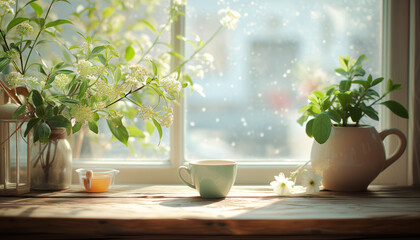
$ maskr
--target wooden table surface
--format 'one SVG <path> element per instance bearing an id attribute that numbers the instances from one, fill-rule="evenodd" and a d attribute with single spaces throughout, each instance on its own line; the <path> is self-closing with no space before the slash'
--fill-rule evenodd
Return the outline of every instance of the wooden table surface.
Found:
<path id="1" fill-rule="evenodd" d="M 18 197 L 14 196 L 0 197 L 0 239 L 28 238 L 32 239 L 123 238 L 175 239 L 212 239 L 216 237 L 220 239 L 256 239 L 277 239 L 282 236 L 286 239 L 342 239 L 373 238 L 420 239 L 420 187 L 392 187 L 370 186 L 367 192 L 357 193 L 340 193 L 323 191 L 314 195 L 298 194 L 286 197 L 276 196 L 269 186 L 234 186 L 226 199 L 201 199 L 194 190 L 182 185 L 118 185 L 106 193 L 81 193 L 79 186 L 73 186 L 69 190 L 57 192 L 33 192 Z"/>

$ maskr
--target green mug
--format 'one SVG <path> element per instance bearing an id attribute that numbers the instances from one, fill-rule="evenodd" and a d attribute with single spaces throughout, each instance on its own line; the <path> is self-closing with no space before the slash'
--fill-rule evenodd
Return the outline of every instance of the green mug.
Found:
<path id="1" fill-rule="evenodd" d="M 188 186 L 197 190 L 202 198 L 222 198 L 226 197 L 234 183 L 236 178 L 237 166 L 236 162 L 232 161 L 224 160 L 206 160 L 202 161 L 198 161 L 190 162 L 189 167 L 183 166 L 178 167 L 178 174 L 180 179 Z M 181 174 L 184 170 L 192 181 L 186 181 Z"/>

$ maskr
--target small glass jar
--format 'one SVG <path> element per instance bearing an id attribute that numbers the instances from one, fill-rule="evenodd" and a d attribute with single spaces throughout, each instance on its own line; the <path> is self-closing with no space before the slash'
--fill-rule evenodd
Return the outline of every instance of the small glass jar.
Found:
<path id="1" fill-rule="evenodd" d="M 69 188 L 71 184 L 72 170 L 72 152 L 71 147 L 66 138 L 67 136 L 65 128 L 51 128 L 51 134 L 48 143 L 43 144 L 36 142 L 31 149 L 32 151 L 31 168 L 31 189 L 36 190 L 61 190 Z"/>

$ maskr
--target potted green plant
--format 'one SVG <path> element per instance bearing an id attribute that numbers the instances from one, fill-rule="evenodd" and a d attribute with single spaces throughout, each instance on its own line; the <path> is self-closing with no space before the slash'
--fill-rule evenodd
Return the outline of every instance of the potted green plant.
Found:
<path id="1" fill-rule="evenodd" d="M 1 87 L 18 106 L 13 118 L 23 115 L 29 119 L 24 135 L 33 134 L 34 149 L 38 149 L 37 153 L 33 154 L 33 184 L 35 188 L 55 190 L 64 188 L 70 184 L 69 179 L 71 168 L 71 154 L 68 143 L 60 143 L 66 133 L 70 135 L 78 132 L 85 126 L 94 133 L 99 133 L 98 121 L 103 118 L 114 138 L 128 146 L 130 137 L 144 137 L 142 131 L 134 126 L 127 126 L 128 120 L 138 117 L 150 122 L 157 130 L 160 142 L 163 133 L 162 127 L 170 127 L 173 120 L 172 104 L 182 97 L 182 88 L 193 87 L 192 79 L 181 69 L 185 64 L 194 59 L 203 48 L 224 28 L 236 23 L 238 18 L 227 17 L 232 10 L 226 13 L 225 20 L 208 41 L 200 40 L 196 42 L 183 38 L 179 38 L 194 45 L 194 50 L 190 57 L 185 57 L 176 52 L 170 44 L 162 40 L 162 35 L 183 13 L 179 10 L 186 1 L 174 1 L 169 10 L 167 23 L 159 28 L 145 19 L 122 23 L 121 16 L 129 16 L 125 11 L 133 7 L 126 5 L 124 0 L 110 1 L 111 6 L 105 7 L 97 6 L 98 2 L 88 2 L 89 6 L 73 12 L 73 19 L 83 23 L 81 31 L 68 19 L 51 19 L 50 13 L 58 2 L 71 4 L 68 0 L 34 1 L 18 1 L 8 0 L 1 5 L 0 26 L 2 52 L 0 52 L 0 73 L 8 68 L 4 75 L 5 82 L 1 82 Z M 155 35 L 155 39 L 150 45 L 146 46 L 123 37 L 123 33 L 134 29 L 152 31 Z M 161 58 L 163 54 L 180 59 L 179 65 L 168 69 L 169 61 L 163 62 Z M 18 86 L 27 88 L 30 94 L 22 99 L 11 89 Z M 73 26 L 75 41 L 63 37 L 67 26 Z M 154 58 L 151 53 L 158 45 L 167 47 L 164 53 Z M 51 54 L 51 45 L 63 51 L 58 58 Z M 58 164 L 56 157 L 63 158 L 67 164 Z M 48 48 L 49 52 L 42 52 L 42 48 Z M 59 156 L 65 153 L 70 156 Z M 57 149 L 63 145 L 65 149 Z M 43 177 L 36 176 L 39 172 Z M 66 183 L 58 184 L 59 180 Z M 115 17 L 119 11 L 119 18 Z M 85 23 L 92 21 L 91 25 Z"/>
<path id="2" fill-rule="evenodd" d="M 379 116 L 375 106 L 382 105 L 386 107 L 399 117 L 408 118 L 408 112 L 401 104 L 393 100 L 385 100 L 386 95 L 400 88 L 402 84 L 394 83 L 390 78 L 386 84 L 386 90 L 380 95 L 374 88 L 384 82 L 384 77 L 374 78 L 370 74 L 365 78 L 366 73 L 362 66 L 363 62 L 367 60 L 366 56 L 362 54 L 356 59 L 345 57 L 339 57 L 340 68 L 336 68 L 335 72 L 345 78 L 339 84 L 326 87 L 324 91 L 318 90 L 313 91 L 308 97 L 309 103 L 299 110 L 302 115 L 297 122 L 302 125 L 306 122 L 306 134 L 315 139 L 311 152 L 311 161 L 313 169 L 322 177 L 322 183 L 325 189 L 339 191 L 364 191 L 376 176 L 399 158 L 405 150 L 406 144 L 406 139 L 403 133 L 396 129 L 385 130 L 379 133 L 371 126 L 361 124 L 361 120 L 366 117 L 379 121 Z M 390 134 L 395 134 L 400 140 L 400 145 L 393 155 L 386 160 L 383 139 Z"/>

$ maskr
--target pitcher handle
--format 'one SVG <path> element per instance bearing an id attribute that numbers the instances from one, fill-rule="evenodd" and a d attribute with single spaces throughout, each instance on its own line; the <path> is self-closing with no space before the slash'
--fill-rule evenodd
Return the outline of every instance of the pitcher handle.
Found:
<path id="1" fill-rule="evenodd" d="M 407 143 L 406 137 L 405 136 L 400 130 L 393 128 L 392 129 L 388 129 L 383 131 L 379 133 L 379 135 L 382 140 L 383 141 L 388 135 L 395 134 L 399 138 L 400 142 L 399 146 L 398 147 L 385 162 L 384 169 L 383 167 L 382 171 L 384 170 L 392 164 L 404 153 Z"/>
<path id="2" fill-rule="evenodd" d="M 186 171 L 187 175 L 190 176 L 190 180 L 191 178 L 191 173 L 190 169 L 185 166 L 180 166 L 178 169 L 178 175 L 182 182 L 188 186 L 194 189 L 195 189 L 195 185 L 192 184 L 187 181 L 183 178 L 181 173 L 182 171 Z"/>

